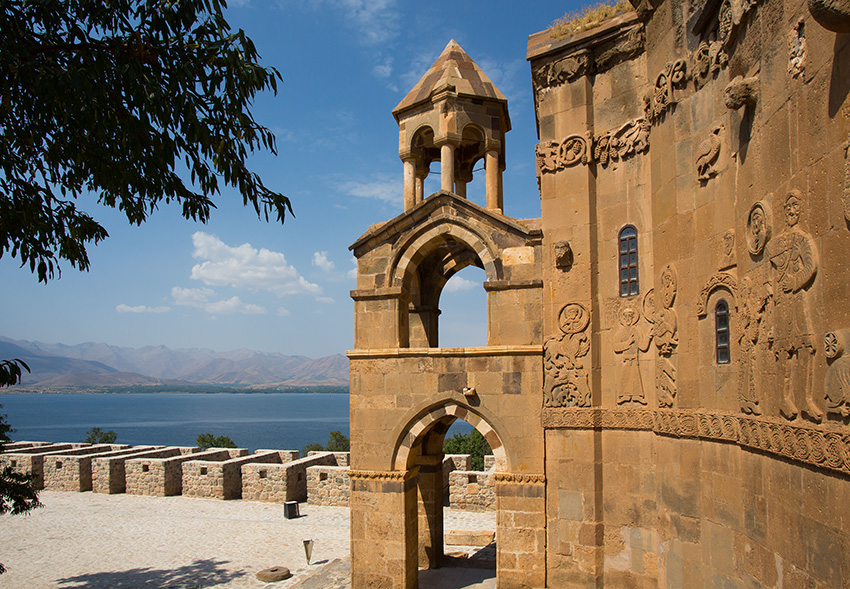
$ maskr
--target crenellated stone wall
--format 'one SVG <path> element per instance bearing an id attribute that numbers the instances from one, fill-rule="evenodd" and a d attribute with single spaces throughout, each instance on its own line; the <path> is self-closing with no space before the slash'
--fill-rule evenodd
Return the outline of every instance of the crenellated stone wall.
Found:
<path id="1" fill-rule="evenodd" d="M 95 452 L 78 455 L 49 455 L 44 458 L 43 467 L 44 488 L 50 490 L 74 491 L 79 492 L 92 490 L 92 459 L 99 457 L 120 456 L 132 453 L 136 450 L 127 445 L 111 445 L 107 446 L 94 446 L 89 450 L 96 450 Z"/>
<path id="2" fill-rule="evenodd" d="M 161 496 L 179 495 L 182 493 L 183 463 L 190 460 L 223 461 L 248 454 L 248 449 L 210 449 L 203 452 L 165 458 L 140 458 L 130 459 L 125 462 L 126 492 L 130 494 Z"/>
<path id="3" fill-rule="evenodd" d="M 465 471 L 455 470 L 449 474 L 449 505 L 453 508 L 468 511 L 482 512 L 495 510 L 496 504 L 495 483 L 492 471 Z"/>
<path id="4" fill-rule="evenodd" d="M 233 458 L 220 462 L 197 460 L 190 460 L 183 463 L 183 481 L 182 492 L 183 496 L 216 498 L 225 500 L 242 498 L 242 467 L 248 464 L 258 464 L 281 463 L 282 458 L 280 452 L 271 450 L 261 450 L 257 453 Z"/>
<path id="5" fill-rule="evenodd" d="M 121 456 L 105 457 L 93 457 L 92 462 L 92 491 L 98 493 L 113 494 L 126 492 L 126 482 L 125 465 L 126 461 L 135 458 L 166 458 L 176 456 L 181 456 L 201 452 L 200 448 L 194 447 L 173 447 L 154 449 L 142 447 L 134 447 L 130 453 Z"/>
<path id="6" fill-rule="evenodd" d="M 307 468 L 307 503 L 314 505 L 339 506 L 349 506 L 350 490 L 349 467 L 345 466 L 313 466 Z"/>
<path id="7" fill-rule="evenodd" d="M 90 451 L 97 452 L 96 447 L 93 451 L 90 444 L 64 443 L 58 443 L 32 447 L 13 451 L 13 452 L 0 454 L 0 467 L 10 467 L 16 472 L 23 474 L 32 474 L 34 488 L 39 490 L 44 488 L 44 463 L 45 457 L 53 455 L 67 455 L 84 454 Z"/>
<path id="8" fill-rule="evenodd" d="M 307 499 L 307 468 L 320 465 L 335 466 L 338 462 L 333 452 L 316 452 L 302 458 L 282 464 L 242 464 L 242 499 L 278 503 L 283 503 L 287 501 L 303 501 Z"/>

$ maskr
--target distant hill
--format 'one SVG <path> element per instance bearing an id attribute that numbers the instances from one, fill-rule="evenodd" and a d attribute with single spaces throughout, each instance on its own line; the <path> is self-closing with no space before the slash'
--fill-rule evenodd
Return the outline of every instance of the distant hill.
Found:
<path id="1" fill-rule="evenodd" d="M 83 387 L 91 386 L 215 384 L 258 387 L 267 386 L 309 386 L 313 385 L 348 386 L 348 359 L 339 354 L 313 360 L 304 356 L 291 356 L 242 349 L 220 353 L 209 349 L 171 349 L 164 346 L 148 346 L 141 348 L 118 347 L 102 343 L 85 343 L 77 345 L 53 344 L 12 339 L 0 336 L 0 359 L 20 358 L 28 364 L 33 373 L 24 376 L 24 385 Z"/>

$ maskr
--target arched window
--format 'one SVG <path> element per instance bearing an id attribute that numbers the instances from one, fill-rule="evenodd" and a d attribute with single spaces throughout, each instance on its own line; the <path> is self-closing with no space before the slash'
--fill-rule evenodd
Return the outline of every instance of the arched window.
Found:
<path id="1" fill-rule="evenodd" d="M 729 311 L 727 302 L 722 299 L 717 302 L 715 309 L 715 334 L 716 364 L 727 364 L 731 362 L 729 323 Z"/>
<path id="2" fill-rule="evenodd" d="M 635 227 L 631 225 L 627 225 L 619 232 L 619 293 L 621 297 L 626 296 L 635 295 L 639 293 L 638 279 L 638 256 L 637 231 Z"/>

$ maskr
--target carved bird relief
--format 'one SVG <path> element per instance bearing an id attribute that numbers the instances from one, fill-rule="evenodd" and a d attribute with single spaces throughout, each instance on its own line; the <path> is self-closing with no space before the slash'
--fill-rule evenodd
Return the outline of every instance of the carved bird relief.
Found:
<path id="1" fill-rule="evenodd" d="M 723 127 L 716 127 L 707 138 L 701 143 L 697 149 L 697 156 L 695 162 L 698 174 L 697 179 L 701 181 L 707 180 L 717 173 L 714 167 L 719 155 L 721 143 L 719 135 Z"/>

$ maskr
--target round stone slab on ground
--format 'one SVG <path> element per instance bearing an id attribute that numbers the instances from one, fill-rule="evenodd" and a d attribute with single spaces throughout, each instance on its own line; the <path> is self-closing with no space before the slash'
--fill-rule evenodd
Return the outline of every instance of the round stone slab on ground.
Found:
<path id="1" fill-rule="evenodd" d="M 256 575 L 257 579 L 264 582 L 275 582 L 287 579 L 292 576 L 290 571 L 288 568 L 281 566 L 276 566 L 259 571 Z"/>

